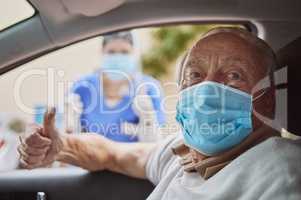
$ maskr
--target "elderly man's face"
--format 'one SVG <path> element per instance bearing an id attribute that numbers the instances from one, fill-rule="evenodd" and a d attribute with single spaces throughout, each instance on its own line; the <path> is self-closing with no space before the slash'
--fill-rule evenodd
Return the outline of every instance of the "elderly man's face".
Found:
<path id="1" fill-rule="evenodd" d="M 264 56 L 258 53 L 258 49 L 252 44 L 231 33 L 219 33 L 200 40 L 191 50 L 184 64 L 184 68 L 182 71 L 180 82 L 181 89 L 184 89 L 198 83 L 205 81 L 216 81 L 251 94 L 252 89 L 259 80 L 266 76 L 266 72 L 267 68 Z"/>
<path id="2" fill-rule="evenodd" d="M 196 84 L 205 81 L 212 81 L 221 83 L 253 95 L 252 90 L 259 80 L 267 76 L 268 65 L 270 62 L 269 58 L 266 58 L 262 52 L 257 49 L 255 45 L 231 33 L 220 33 L 207 37 L 201 40 L 191 49 L 183 66 L 182 72 L 180 76 L 180 86 L 182 90 Z M 266 113 L 270 113 L 273 99 L 273 96 L 265 95 L 266 96 L 254 105 L 257 111 L 263 111 L 267 109 Z M 196 150 L 191 149 L 193 160 L 195 163 L 203 159 L 204 155 L 199 154 Z M 261 122 L 253 116 L 253 128 L 260 127 Z"/>

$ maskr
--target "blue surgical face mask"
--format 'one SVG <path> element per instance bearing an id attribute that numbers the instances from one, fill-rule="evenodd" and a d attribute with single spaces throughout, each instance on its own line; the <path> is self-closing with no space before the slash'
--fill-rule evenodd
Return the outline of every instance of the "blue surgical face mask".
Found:
<path id="1" fill-rule="evenodd" d="M 137 70 L 137 66 L 138 66 L 136 57 L 132 55 L 120 54 L 105 54 L 102 59 L 102 61 L 101 65 L 102 69 L 111 80 L 118 80 L 127 79 L 127 76 L 132 74 Z"/>
<path id="2" fill-rule="evenodd" d="M 187 145 L 205 155 L 212 156 L 229 149 L 242 142 L 252 131 L 252 96 L 244 92 L 216 82 L 206 81 L 183 90 L 180 94 L 180 98 L 177 107 L 177 112 L 176 119 L 181 125 L 183 130 L 184 140 Z"/>

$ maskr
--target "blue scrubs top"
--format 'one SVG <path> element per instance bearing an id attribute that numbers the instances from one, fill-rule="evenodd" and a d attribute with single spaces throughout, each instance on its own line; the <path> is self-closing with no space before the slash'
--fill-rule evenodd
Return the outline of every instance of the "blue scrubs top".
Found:
<path id="1" fill-rule="evenodd" d="M 137 136 L 124 134 L 121 130 L 121 123 L 126 122 L 136 124 L 139 122 L 139 118 L 132 109 L 132 102 L 135 96 L 134 92 L 133 94 L 125 95 L 117 105 L 113 107 L 106 105 L 105 99 L 101 85 L 101 77 L 99 73 L 94 73 L 83 78 L 75 83 L 72 89 L 72 92 L 79 95 L 83 106 L 83 112 L 81 115 L 81 125 L 84 131 L 97 133 L 103 135 L 108 138 L 116 141 L 127 142 L 134 142 L 138 141 Z M 130 90 L 135 91 L 139 83 L 146 83 L 146 92 L 151 98 L 154 109 L 156 112 L 157 122 L 161 125 L 165 123 L 165 116 L 163 112 L 161 104 L 163 96 L 159 81 L 149 76 L 140 74 L 141 75 L 136 76 L 130 85 L 135 90 Z M 160 88 L 159 92 L 157 88 Z"/>

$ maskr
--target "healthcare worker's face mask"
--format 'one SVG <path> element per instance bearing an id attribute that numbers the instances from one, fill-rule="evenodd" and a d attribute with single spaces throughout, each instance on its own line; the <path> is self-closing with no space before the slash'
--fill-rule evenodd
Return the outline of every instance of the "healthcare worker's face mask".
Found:
<path id="1" fill-rule="evenodd" d="M 137 69 L 137 59 L 132 55 L 115 53 L 113 54 L 106 54 L 103 56 L 101 66 L 104 72 L 108 72 L 105 74 L 112 80 L 122 80 L 127 78 L 127 75 L 134 73 Z"/>
<path id="2" fill-rule="evenodd" d="M 181 125 L 183 130 L 184 140 L 187 145 L 205 155 L 212 156 L 229 149 L 243 141 L 252 131 L 252 96 L 244 92 L 216 82 L 206 81 L 190 87 L 181 91 L 179 101 L 177 105 L 177 112 L 176 119 Z"/>

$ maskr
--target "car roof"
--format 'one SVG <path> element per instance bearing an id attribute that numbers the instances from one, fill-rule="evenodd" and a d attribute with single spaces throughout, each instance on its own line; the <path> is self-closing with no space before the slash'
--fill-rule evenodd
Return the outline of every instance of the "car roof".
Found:
<path id="1" fill-rule="evenodd" d="M 36 10 L 36 14 L 28 20 L 10 28 L 0 32 L 0 74 L 4 73 L 20 65 L 49 52 L 82 40 L 106 33 L 136 27 L 175 23 L 216 22 L 247 23 L 252 31 L 257 31 L 260 37 L 266 39 L 272 46 L 276 50 L 295 38 L 300 35 L 301 31 L 300 11 L 301 3 L 299 0 L 289 0 L 291 1 L 280 0 L 276 1 L 272 0 L 230 0 L 226 1 L 214 0 L 113 0 L 93 0 L 89 1 L 73 0 L 53 0 L 49 1 L 29 0 Z"/>

